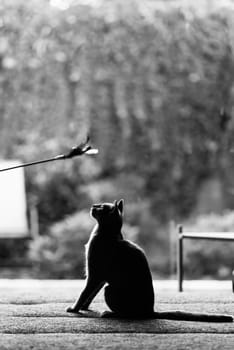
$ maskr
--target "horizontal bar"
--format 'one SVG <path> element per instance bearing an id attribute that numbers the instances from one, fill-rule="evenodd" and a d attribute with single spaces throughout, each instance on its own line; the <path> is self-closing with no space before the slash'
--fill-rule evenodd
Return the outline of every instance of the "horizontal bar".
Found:
<path id="1" fill-rule="evenodd" d="M 225 241 L 226 240 L 230 241 L 234 241 L 234 232 L 183 232 L 183 233 L 179 235 L 183 238 L 194 239 L 202 239 L 217 240 L 221 240 Z"/>

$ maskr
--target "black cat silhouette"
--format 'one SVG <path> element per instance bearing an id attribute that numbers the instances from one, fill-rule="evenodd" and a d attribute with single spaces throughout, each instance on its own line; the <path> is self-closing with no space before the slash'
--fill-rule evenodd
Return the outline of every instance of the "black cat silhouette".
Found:
<path id="1" fill-rule="evenodd" d="M 192 313 L 176 311 L 166 312 L 154 312 L 154 294 L 153 283 L 150 269 L 145 254 L 141 248 L 137 245 L 128 240 L 124 239 L 121 230 L 123 222 L 123 205 L 124 201 L 122 199 L 113 203 L 94 204 L 91 209 L 91 215 L 96 219 L 97 223 L 92 231 L 88 242 L 86 246 L 86 274 L 87 276 L 86 285 L 80 296 L 74 304 L 66 310 L 77 314 L 81 310 L 87 310 L 90 304 L 96 295 L 105 284 L 107 284 L 104 293 L 105 301 L 112 312 L 105 312 L 102 317 L 137 318 L 145 318 L 168 319 L 188 321 L 229 322 L 233 322 L 233 317 L 229 315 L 207 314 Z"/>

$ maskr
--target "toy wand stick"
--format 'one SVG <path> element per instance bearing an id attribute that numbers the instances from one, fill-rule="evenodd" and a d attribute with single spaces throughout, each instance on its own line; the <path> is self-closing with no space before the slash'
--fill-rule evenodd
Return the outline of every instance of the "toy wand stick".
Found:
<path id="1" fill-rule="evenodd" d="M 1 172 L 7 171 L 19 168 L 48 162 L 66 159 L 68 159 L 85 154 L 90 155 L 94 155 L 98 153 L 98 149 L 96 149 L 92 148 L 89 144 L 89 136 L 86 141 L 77 146 L 72 147 L 72 149 L 66 154 L 57 155 L 57 156 L 43 160 L 36 161 L 22 164 L 6 168 L 0 169 L 0 173 Z"/>

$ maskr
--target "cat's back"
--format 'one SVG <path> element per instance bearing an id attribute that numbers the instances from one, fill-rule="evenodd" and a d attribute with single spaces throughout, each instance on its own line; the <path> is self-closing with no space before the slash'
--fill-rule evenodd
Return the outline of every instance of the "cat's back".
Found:
<path id="1" fill-rule="evenodd" d="M 148 264 L 145 253 L 144 252 L 139 246 L 131 241 L 127 240 L 123 240 L 118 242 L 117 245 L 117 252 L 118 256 L 120 256 L 124 264 L 127 261 L 129 265 L 134 265 L 135 266 L 139 264 L 148 265 Z"/>
<path id="2" fill-rule="evenodd" d="M 147 260 L 144 251 L 136 244 L 130 241 L 126 240 L 121 240 L 115 243 L 115 248 L 112 252 L 112 263 L 110 267 L 113 276 L 121 276 L 121 278 L 125 278 L 132 281 L 137 280 L 138 284 L 140 279 L 144 280 L 151 281 L 151 274 Z"/>

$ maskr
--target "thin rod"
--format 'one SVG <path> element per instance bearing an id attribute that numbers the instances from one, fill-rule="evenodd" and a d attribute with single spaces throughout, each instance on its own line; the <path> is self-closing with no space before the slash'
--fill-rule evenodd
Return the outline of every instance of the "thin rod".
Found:
<path id="1" fill-rule="evenodd" d="M 63 159 L 67 158 L 63 155 L 58 155 L 58 156 L 51 158 L 43 160 L 31 162 L 18 165 L 6 168 L 0 169 L 0 172 L 2 172 L 14 169 L 25 167 L 38 164 L 54 161 Z"/>

